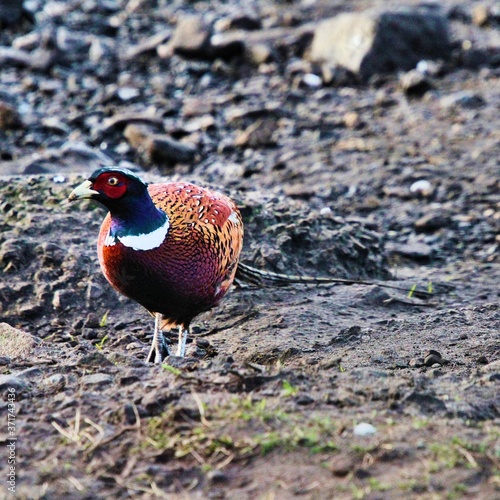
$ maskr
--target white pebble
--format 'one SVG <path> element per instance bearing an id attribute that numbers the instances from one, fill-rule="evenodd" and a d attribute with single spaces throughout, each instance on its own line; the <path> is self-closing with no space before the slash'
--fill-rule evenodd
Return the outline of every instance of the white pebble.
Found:
<path id="1" fill-rule="evenodd" d="M 309 87 L 313 88 L 317 88 L 321 87 L 322 83 L 322 78 L 312 73 L 308 73 L 303 76 L 303 82 Z"/>
<path id="2" fill-rule="evenodd" d="M 320 215 L 324 216 L 326 215 L 330 215 L 332 213 L 332 209 L 329 207 L 322 207 L 320 211 Z"/>
<path id="3" fill-rule="evenodd" d="M 376 434 L 377 430 L 374 426 L 370 424 L 365 422 L 361 422 L 354 427 L 353 434 L 356 436 L 368 436 Z"/>
<path id="4" fill-rule="evenodd" d="M 63 175 L 55 175 L 52 179 L 53 182 L 56 183 L 63 183 L 67 180 L 66 179 Z"/>
<path id="5" fill-rule="evenodd" d="M 118 89 L 117 93 L 119 98 L 123 101 L 127 101 L 134 98 L 139 96 L 140 95 L 140 91 L 136 88 L 128 87 L 123 87 Z"/>
<path id="6" fill-rule="evenodd" d="M 410 188 L 411 193 L 418 195 L 427 196 L 431 195 L 433 191 L 433 187 L 431 183 L 429 181 L 425 180 L 418 180 L 411 185 Z"/>
<path id="7" fill-rule="evenodd" d="M 424 73 L 426 73 L 429 67 L 428 61 L 422 60 L 418 62 L 416 68 L 419 72 Z"/>

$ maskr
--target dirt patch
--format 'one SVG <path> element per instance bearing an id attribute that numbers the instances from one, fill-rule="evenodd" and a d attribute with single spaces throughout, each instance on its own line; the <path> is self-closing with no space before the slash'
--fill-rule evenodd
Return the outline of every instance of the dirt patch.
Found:
<path id="1" fill-rule="evenodd" d="M 497 17 L 492 10 L 479 25 L 466 1 L 447 12 L 454 39 L 453 57 L 432 77 L 424 94 L 409 95 L 393 74 L 361 83 L 346 77 L 342 84 L 308 86 L 302 55 L 308 36 L 289 37 L 289 27 L 305 25 L 346 9 L 346 2 L 254 7 L 245 19 L 237 2 L 167 6 L 160 2 L 88 2 L 39 6 L 36 17 L 25 16 L 1 32 L 2 45 L 44 50 L 53 57 L 34 65 L 4 58 L 0 83 L 1 99 L 20 115 L 3 130 L 1 150 L 0 179 L 0 325 L 0 386 L 5 402 L 1 409 L 7 423 L 9 394 L 15 394 L 16 494 L 18 498 L 461 498 L 496 498 L 500 490 L 499 380 L 500 372 L 498 109 Z M 108 158 L 145 165 L 145 180 L 185 179 L 229 193 L 242 209 L 246 232 L 243 261 L 263 269 L 296 274 L 382 280 L 408 289 L 408 294 L 374 286 L 293 286 L 277 288 L 235 286 L 219 308 L 196 319 L 185 360 L 170 356 L 163 368 L 145 364 L 154 325 L 147 312 L 112 291 L 100 272 L 94 243 L 105 211 L 89 203 L 61 205 L 73 187 Z M 165 59 L 155 48 L 167 42 L 178 17 L 193 13 L 286 34 L 269 48 L 272 56 L 261 63 L 204 52 L 203 60 L 174 55 Z M 140 148 L 131 148 L 122 131 L 130 123 L 146 123 L 153 135 L 164 134 L 196 151 L 193 164 L 157 164 Z M 2 487 L 7 492 L 7 452 L 1 456 Z M 126 58 L 126 49 L 146 42 L 155 45 Z M 433 294 L 428 300 L 411 293 L 414 285 Z M 0 434 L 4 446 L 12 438 L 6 423 Z M 69 46 L 67 54 L 53 53 L 54 43 Z M 33 31 L 46 46 L 40 46 L 24 36 Z"/>

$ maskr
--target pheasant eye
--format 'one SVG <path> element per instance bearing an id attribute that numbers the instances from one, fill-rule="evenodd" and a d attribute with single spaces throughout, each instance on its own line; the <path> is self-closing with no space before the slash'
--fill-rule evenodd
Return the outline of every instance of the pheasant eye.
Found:
<path id="1" fill-rule="evenodd" d="M 119 183 L 119 181 L 117 177 L 110 177 L 107 182 L 108 182 L 108 185 L 113 186 L 117 186 Z"/>

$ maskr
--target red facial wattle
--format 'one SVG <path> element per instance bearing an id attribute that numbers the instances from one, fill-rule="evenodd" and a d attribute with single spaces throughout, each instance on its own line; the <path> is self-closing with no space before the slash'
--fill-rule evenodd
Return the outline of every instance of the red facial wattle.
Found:
<path id="1" fill-rule="evenodd" d="M 93 189 L 103 194 L 109 198 L 113 199 L 117 199 L 122 197 L 127 191 L 128 179 L 124 176 L 117 173 L 107 172 L 100 175 L 95 181 L 93 185 Z"/>

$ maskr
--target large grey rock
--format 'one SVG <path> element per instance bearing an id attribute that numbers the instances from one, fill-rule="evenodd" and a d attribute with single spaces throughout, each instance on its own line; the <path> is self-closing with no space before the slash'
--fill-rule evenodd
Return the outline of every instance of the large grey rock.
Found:
<path id="1" fill-rule="evenodd" d="M 0 323 L 0 356 L 7 356 L 11 358 L 21 358 L 28 359 L 33 350 L 40 340 L 26 332 L 17 329 L 5 323 Z"/>
<path id="2" fill-rule="evenodd" d="M 442 15 L 426 10 L 418 11 L 387 12 L 367 11 L 359 13 L 344 13 L 321 22 L 315 30 L 310 52 L 311 61 L 333 66 L 342 66 L 365 79 L 375 74 L 392 72 L 399 69 L 407 71 L 415 67 L 421 59 L 447 59 L 451 50 L 447 20 Z"/>

